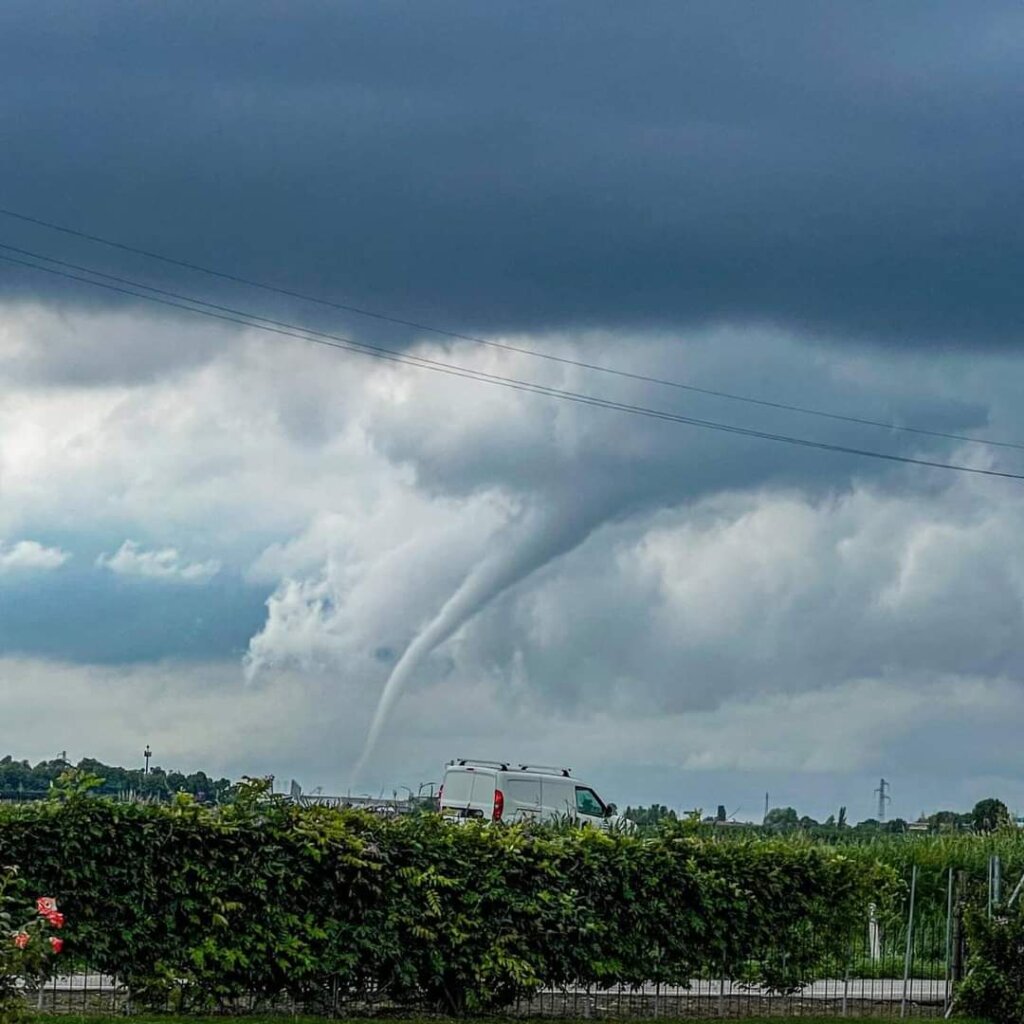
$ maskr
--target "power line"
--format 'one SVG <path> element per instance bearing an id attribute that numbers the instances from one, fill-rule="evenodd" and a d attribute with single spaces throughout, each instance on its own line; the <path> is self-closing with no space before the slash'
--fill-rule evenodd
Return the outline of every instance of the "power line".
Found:
<path id="1" fill-rule="evenodd" d="M 446 329 L 375 310 L 332 300 L 184 260 L 1 207 L 0 215 L 191 271 L 201 273 L 246 286 L 388 323 L 573 367 L 718 398 L 843 422 L 994 447 L 1004 447 L 1024 450 L 1024 443 L 997 440 L 892 423 L 694 385 L 662 377 L 634 372 Z"/>
<path id="2" fill-rule="evenodd" d="M 501 375 L 357 341 L 353 339 L 262 317 L 177 293 L 147 294 L 156 290 L 147 285 L 122 278 L 115 284 L 11 256 L 0 255 L 2 261 L 195 314 L 313 343 L 480 382 L 599 408 L 604 408 L 653 419 L 820 450 L 946 470 L 1000 478 L 1024 480 L 1024 474 L 1020 474 L 894 454 L 743 427 L 738 425 L 686 416 L 663 410 L 621 402 Z M 113 277 L 85 269 L 84 273 Z M 58 264 L 49 257 L 38 257 Z"/>

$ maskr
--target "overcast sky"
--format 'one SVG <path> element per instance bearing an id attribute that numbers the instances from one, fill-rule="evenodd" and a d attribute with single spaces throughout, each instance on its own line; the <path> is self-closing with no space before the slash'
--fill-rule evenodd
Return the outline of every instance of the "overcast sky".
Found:
<path id="1" fill-rule="evenodd" d="M 577 404 L 318 346 L 0 262 L 0 752 L 137 763 L 147 742 L 161 765 L 375 792 L 437 779 L 447 758 L 468 755 L 570 764 L 619 804 L 656 801 L 759 818 L 764 802 L 866 818 L 879 776 L 892 780 L 893 813 L 906 817 L 995 795 L 1024 812 L 1019 736 L 1024 725 L 1024 482 L 801 447 Z M 0 214 L 0 244 L 144 284 L 479 372 L 758 431 L 981 470 L 1024 474 L 1024 450 L 895 429 L 904 427 L 1024 445 L 1021 279 L 1024 274 L 1024 10 L 1018 2 L 561 4 L 233 2 L 182 6 L 9 0 L 0 7 L 0 208 L 339 304 L 571 360 L 561 363 L 246 286 Z M 582 368 L 578 362 L 889 424 L 878 427 L 755 405 Z"/>

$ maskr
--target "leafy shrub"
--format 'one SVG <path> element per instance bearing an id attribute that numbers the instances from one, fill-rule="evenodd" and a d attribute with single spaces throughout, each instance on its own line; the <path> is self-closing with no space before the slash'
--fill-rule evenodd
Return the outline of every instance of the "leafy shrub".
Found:
<path id="1" fill-rule="evenodd" d="M 1009 915 L 990 918 L 981 910 L 971 910 L 965 919 L 970 956 L 967 976 L 959 988 L 956 1001 L 957 1009 L 964 1014 L 993 1021 L 997 1024 L 1021 1024 L 1024 1020 L 1024 911 L 1019 906 Z"/>
<path id="2" fill-rule="evenodd" d="M 396 1001 L 418 1001 L 456 1011 L 505 1006 L 540 986 L 684 983 L 702 971 L 725 970 L 786 990 L 810 978 L 825 951 L 840 954 L 869 902 L 882 903 L 897 890 L 896 874 L 873 859 L 779 838 L 723 842 L 695 835 L 686 823 L 668 823 L 656 836 L 610 835 L 592 828 L 454 825 L 433 814 L 386 820 L 357 812 L 294 806 L 252 784 L 241 786 L 235 804 L 214 810 L 182 797 L 170 806 L 119 804 L 65 786 L 59 801 L 0 808 L 0 860 L 20 860 L 33 887 L 61 893 L 69 913 L 67 953 L 72 962 L 116 975 L 129 985 L 136 1003 L 165 1004 L 168 999 L 189 1008 L 226 1007 L 245 996 L 268 1000 L 285 993 L 311 1005 L 374 988 Z"/>
<path id="3" fill-rule="evenodd" d="M 64 917 L 53 897 L 38 897 L 31 911 L 24 896 L 25 886 L 15 866 L 0 869 L 0 1020 L 12 1019 L 21 1005 L 18 989 L 19 983 L 41 984 L 49 976 L 54 959 L 62 950 L 64 940 L 55 933 L 64 926 Z"/>

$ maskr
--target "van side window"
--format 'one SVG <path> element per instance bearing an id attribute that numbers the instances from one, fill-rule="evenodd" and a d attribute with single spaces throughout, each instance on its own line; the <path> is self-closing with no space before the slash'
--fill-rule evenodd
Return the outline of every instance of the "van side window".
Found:
<path id="1" fill-rule="evenodd" d="M 605 817 L 605 808 L 601 801 L 591 789 L 582 787 L 576 787 L 576 806 L 578 813 L 585 815 L 596 817 Z"/>
<path id="2" fill-rule="evenodd" d="M 537 809 L 541 803 L 541 790 L 540 779 L 506 779 L 504 783 L 504 795 L 507 803 L 513 811 L 519 806 Z"/>

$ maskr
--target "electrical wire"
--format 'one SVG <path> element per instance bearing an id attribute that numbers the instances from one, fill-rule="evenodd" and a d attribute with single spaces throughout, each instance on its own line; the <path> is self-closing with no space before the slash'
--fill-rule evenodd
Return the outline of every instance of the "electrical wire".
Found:
<path id="1" fill-rule="evenodd" d="M 159 290 L 121 277 L 115 284 L 11 256 L 0 255 L 1 261 L 195 314 L 313 343 L 476 381 L 580 404 L 668 422 L 831 452 L 991 477 L 1024 480 L 1023 474 L 913 457 L 821 441 L 692 417 L 653 408 L 626 403 L 501 375 L 357 341 L 353 339 L 265 318 L 177 293 L 148 294 Z M 107 277 L 111 276 L 79 267 L 86 274 Z M 48 257 L 38 257 L 58 264 L 62 262 Z"/>
<path id="2" fill-rule="evenodd" d="M 184 260 L 5 208 L 0 208 L 0 215 L 170 265 L 295 299 L 401 326 L 475 344 L 613 376 L 733 401 L 800 414 L 883 429 L 995 447 L 1003 447 L 1024 450 L 1024 443 L 985 438 L 893 423 L 695 385 L 653 375 L 630 371 L 438 327 L 383 312 L 332 300 Z"/>

